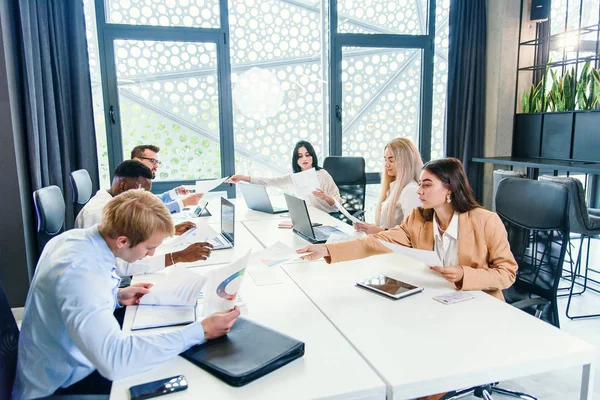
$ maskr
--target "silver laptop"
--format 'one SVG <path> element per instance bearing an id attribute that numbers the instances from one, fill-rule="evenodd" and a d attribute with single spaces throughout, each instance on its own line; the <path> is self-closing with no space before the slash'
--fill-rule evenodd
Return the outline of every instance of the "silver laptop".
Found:
<path id="1" fill-rule="evenodd" d="M 306 203 L 304 200 L 284 192 L 285 199 L 288 207 L 293 226 L 293 231 L 306 240 L 312 243 L 325 243 L 331 234 L 335 233 L 340 234 L 345 234 L 341 231 L 333 226 L 314 226 L 311 222 Z"/>
<path id="2" fill-rule="evenodd" d="M 273 207 L 266 189 L 263 185 L 259 185 L 248 183 L 240 183 L 239 186 L 242 192 L 245 202 L 250 209 L 267 213 L 274 214 L 283 213 L 289 210 L 282 208 Z"/>
<path id="3" fill-rule="evenodd" d="M 212 250 L 216 250 L 232 248 L 234 247 L 235 216 L 235 209 L 233 204 L 221 196 L 221 233 L 210 239 L 207 241 L 214 246 Z"/>

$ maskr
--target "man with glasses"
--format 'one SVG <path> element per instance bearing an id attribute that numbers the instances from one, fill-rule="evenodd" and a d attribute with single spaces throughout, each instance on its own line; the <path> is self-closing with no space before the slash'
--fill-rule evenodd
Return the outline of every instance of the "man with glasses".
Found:
<path id="1" fill-rule="evenodd" d="M 203 194 L 199 193 L 193 194 L 183 186 L 179 186 L 167 192 L 157 195 L 161 201 L 165 204 L 171 213 L 175 213 L 179 212 L 185 207 L 197 205 Z M 151 145 L 140 145 L 133 148 L 131 152 L 131 159 L 137 160 L 151 169 L 153 180 L 156 176 L 156 172 L 161 162 L 157 159 L 157 154 L 160 150 L 159 146 Z M 179 195 L 187 196 L 182 199 L 177 199 L 178 194 Z"/>

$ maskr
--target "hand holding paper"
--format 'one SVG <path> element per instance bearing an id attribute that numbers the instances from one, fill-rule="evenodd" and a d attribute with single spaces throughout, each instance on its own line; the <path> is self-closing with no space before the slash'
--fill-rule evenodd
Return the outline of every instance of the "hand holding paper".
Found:
<path id="1" fill-rule="evenodd" d="M 335 201 L 335 207 L 346 217 L 351 221 L 354 223 L 358 222 L 362 222 L 360 220 L 348 213 L 348 212 L 337 200 L 333 200 Z"/>
<path id="2" fill-rule="evenodd" d="M 316 173 L 315 169 L 311 167 L 311 169 L 304 171 L 292 174 L 291 177 L 292 181 L 295 186 L 298 195 L 302 197 L 307 198 L 315 190 L 319 189 L 319 184 Z"/>
<path id="3" fill-rule="evenodd" d="M 196 181 L 196 185 L 195 192 L 197 194 L 201 193 L 202 194 L 206 193 L 215 188 L 224 182 L 229 178 L 225 176 L 225 178 L 209 180 Z"/>
<path id="4" fill-rule="evenodd" d="M 379 240 L 380 243 L 391 250 L 396 253 L 405 255 L 416 260 L 424 263 L 430 266 L 439 266 L 443 267 L 443 264 L 435 251 L 431 251 L 411 248 L 391 243 L 381 240 Z"/>

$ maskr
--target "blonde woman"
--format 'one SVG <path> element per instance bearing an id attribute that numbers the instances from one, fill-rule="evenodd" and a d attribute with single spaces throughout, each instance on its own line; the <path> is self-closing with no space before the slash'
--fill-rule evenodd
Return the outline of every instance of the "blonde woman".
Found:
<path id="1" fill-rule="evenodd" d="M 423 164 L 419 151 L 413 143 L 407 138 L 398 138 L 389 142 L 384 149 L 384 170 L 381 176 L 381 194 L 377 205 L 375 218 L 376 224 L 371 224 L 360 222 L 353 224 L 356 230 L 372 234 L 386 230 L 398 225 L 411 213 L 413 209 L 419 207 L 421 203 L 417 194 L 419 177 Z"/>

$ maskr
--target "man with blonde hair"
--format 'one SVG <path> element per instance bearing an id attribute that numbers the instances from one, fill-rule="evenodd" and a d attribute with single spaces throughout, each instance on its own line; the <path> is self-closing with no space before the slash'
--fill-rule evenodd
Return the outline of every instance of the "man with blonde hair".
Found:
<path id="1" fill-rule="evenodd" d="M 106 207 L 101 224 L 87 229 L 76 229 L 65 232 L 51 240 L 44 249 L 37 266 L 26 302 L 19 343 L 17 373 L 13 393 L 15 400 L 37 398 L 54 394 L 107 394 L 110 390 L 110 381 L 140 372 L 158 365 L 206 339 L 216 338 L 228 332 L 239 316 L 239 309 L 217 313 L 174 332 L 144 336 L 128 336 L 123 334 L 113 315 L 115 308 L 139 303 L 141 297 L 150 291 L 151 284 L 142 283 L 119 289 L 120 279 L 114 271 L 117 257 L 131 263 L 152 254 L 166 236 L 173 234 L 174 228 L 169 211 L 156 196 L 142 190 L 129 190 L 113 198 Z"/>

